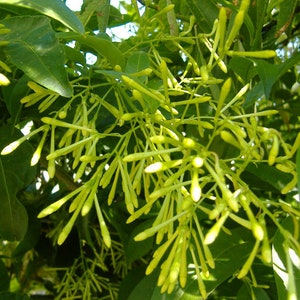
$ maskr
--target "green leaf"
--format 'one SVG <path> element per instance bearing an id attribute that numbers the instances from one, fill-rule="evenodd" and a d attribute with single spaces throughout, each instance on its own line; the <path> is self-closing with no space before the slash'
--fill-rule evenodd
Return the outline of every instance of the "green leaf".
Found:
<path id="1" fill-rule="evenodd" d="M 58 33 L 57 36 L 71 41 L 74 40 L 78 42 L 82 45 L 86 46 L 94 50 L 99 54 L 105 57 L 110 63 L 112 67 L 118 65 L 122 67 L 120 68 L 124 68 L 125 64 L 125 60 L 123 55 L 121 51 L 109 40 L 108 39 L 95 36 L 87 35 L 82 35 L 74 33 Z"/>
<path id="2" fill-rule="evenodd" d="M 0 235 L 3 239 L 11 241 L 19 240 L 23 239 L 26 233 L 28 224 L 28 218 L 26 210 L 16 197 L 17 190 L 15 184 L 18 182 L 17 177 L 9 173 L 5 168 L 0 157 L 0 192 L 1 196 L 0 207 Z"/>
<path id="3" fill-rule="evenodd" d="M 30 300 L 29 296 L 25 294 L 19 294 L 11 292 L 3 292 L 5 293 L 0 293 L 0 296 L 1 300 Z"/>
<path id="4" fill-rule="evenodd" d="M 35 173 L 35 167 L 30 167 L 30 161 L 33 154 L 33 150 L 29 142 L 24 142 L 12 153 L 4 156 L 0 156 L 0 193 L 1 197 L 0 206 L 0 234 L 3 239 L 10 240 L 22 240 L 26 233 L 28 222 L 28 218 L 26 210 L 22 204 L 18 200 L 16 196 L 17 192 L 28 185 L 34 179 Z M 22 134 L 16 129 L 10 126 L 0 127 L 0 149 L 2 150 L 4 147 L 22 136 Z"/>
<path id="5" fill-rule="evenodd" d="M 145 52 L 141 51 L 140 51 L 133 53 L 128 59 L 125 70 L 125 72 L 130 73 L 135 73 L 143 70 L 149 67 L 150 65 L 150 61 L 148 56 Z"/>
<path id="6" fill-rule="evenodd" d="M 298 194 L 300 194 L 300 146 L 297 151 L 296 160 L 296 169 L 298 176 L 298 184 L 297 182 L 298 190 Z"/>
<path id="7" fill-rule="evenodd" d="M 249 82 L 257 73 L 253 65 L 253 62 L 249 59 L 241 57 L 232 57 L 229 63 L 230 70 L 231 69 L 242 78 L 245 82 Z"/>
<path id="8" fill-rule="evenodd" d="M 262 190 L 267 190 L 271 191 L 274 190 L 281 191 L 292 179 L 292 175 L 287 173 L 282 172 L 277 169 L 273 166 L 270 166 L 266 164 L 258 164 L 250 163 L 242 174 L 241 178 L 251 186 L 256 188 L 260 188 Z"/>
<path id="9" fill-rule="evenodd" d="M 128 263 L 129 262 L 130 263 L 140 258 L 151 251 L 154 242 L 154 238 L 153 236 L 143 241 L 138 242 L 134 241 L 134 237 L 139 233 L 152 226 L 153 220 L 146 220 L 146 221 L 134 227 L 134 230 L 132 231 L 127 244 L 125 244 L 125 251 Z"/>
<path id="10" fill-rule="evenodd" d="M 258 74 L 263 84 L 264 88 L 265 98 L 269 98 L 271 90 L 275 82 L 282 76 L 300 60 L 300 52 L 298 52 L 289 59 L 284 62 L 284 63 L 276 65 L 277 64 L 272 64 L 264 60 L 255 59 L 253 60 L 255 64 Z"/>
<path id="11" fill-rule="evenodd" d="M 286 244 L 287 237 L 282 234 L 278 229 L 274 237 L 272 253 L 273 268 L 274 272 L 278 295 L 278 300 L 295 299 L 300 299 L 300 260 L 298 251 L 291 248 L 291 246 Z M 295 218 L 287 217 L 281 225 L 289 232 L 293 234 L 298 229 L 294 227 L 296 222 L 298 228 L 300 224 L 299 220 L 295 220 Z M 295 294 L 294 294 L 292 286 L 293 284 L 295 289 Z M 300 242 L 299 235 L 298 237 L 298 242 Z M 289 266 L 291 266 L 291 270 L 289 270 Z"/>
<path id="12" fill-rule="evenodd" d="M 270 300 L 270 298 L 266 292 L 261 288 L 250 286 L 252 287 L 250 287 L 245 284 L 239 289 L 237 296 L 237 300 L 252 300 L 254 296 L 254 299 L 265 300 Z"/>
<path id="13" fill-rule="evenodd" d="M 3 20 L 2 23 L 12 31 L 10 33 L 0 36 L 0 40 L 8 40 L 9 44 L 5 48 L 6 55 L 11 62 L 25 73 L 28 77 L 49 89 L 54 91 L 65 97 L 71 97 L 73 92 L 72 88 L 68 80 L 64 66 L 65 61 L 64 48 L 59 44 L 59 40 L 56 38 L 55 33 L 50 24 L 50 20 L 46 17 L 42 16 L 23 16 Z"/>
<path id="14" fill-rule="evenodd" d="M 59 0 L 4 0 L 0 0 L 0 4 L 13 5 L 32 9 L 46 15 L 59 21 L 71 29 L 79 33 L 84 33 L 84 28 L 82 24 L 75 14 L 65 5 L 63 1 Z"/>
<path id="15" fill-rule="evenodd" d="M 10 279 L 5 265 L 1 259 L 0 260 L 0 292 L 8 290 L 9 288 Z"/>
<path id="16" fill-rule="evenodd" d="M 196 18 L 200 31 L 199 33 L 210 33 L 212 29 L 216 18 L 217 20 L 219 10 L 215 1 L 211 0 L 202 1 L 196 0 L 188 0 L 190 1 L 186 1 L 186 3 L 189 8 L 191 12 Z"/>
<path id="17" fill-rule="evenodd" d="M 211 246 L 211 251 L 215 260 L 215 268 L 210 271 L 210 277 L 207 279 L 203 278 L 207 293 L 210 294 L 221 284 L 224 282 L 234 274 L 240 269 L 247 259 L 252 250 L 254 243 L 252 236 L 249 230 L 239 227 L 241 228 L 231 229 L 231 236 L 222 232 L 220 234 L 216 240 Z M 183 292 L 194 295 L 197 295 L 198 285 L 196 280 L 190 280 Z"/>
<path id="18" fill-rule="evenodd" d="M 135 300 L 139 299 L 148 300 L 155 300 L 164 299 L 162 298 L 155 298 L 153 297 L 155 290 L 157 287 L 157 281 L 159 273 L 157 270 L 148 275 L 149 276 L 144 276 L 139 282 L 132 290 L 132 291 L 127 299 L 128 300 Z M 125 298 L 120 298 L 120 300 L 123 299 L 125 300 Z M 161 294 L 159 296 L 163 297 Z"/>
<path id="19" fill-rule="evenodd" d="M 287 32 L 288 29 L 292 22 L 295 11 L 297 4 L 298 0 L 289 0 L 288 4 L 288 6 L 286 1 L 281 1 L 277 21 L 277 27 L 276 25 L 277 35 L 279 35 L 279 37 L 282 33 Z"/>

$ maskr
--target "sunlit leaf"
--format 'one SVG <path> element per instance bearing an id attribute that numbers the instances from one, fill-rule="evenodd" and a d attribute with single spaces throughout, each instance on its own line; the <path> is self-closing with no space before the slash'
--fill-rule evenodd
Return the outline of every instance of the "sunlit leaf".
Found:
<path id="1" fill-rule="evenodd" d="M 64 48 L 60 45 L 50 24 L 50 20 L 46 17 L 40 16 L 23 16 L 21 17 L 16 17 L 4 20 L 1 22 L 12 31 L 5 35 L 1 35 L 0 39 L 9 41 L 9 44 L 5 48 L 5 52 L 9 60 L 26 74 L 30 78 L 42 85 L 66 97 L 70 97 L 72 94 L 72 88 L 67 78 L 64 66 L 65 60 Z"/>
<path id="2" fill-rule="evenodd" d="M 4 0 L 0 0 L 0 4 L 5 4 L 19 6 L 32 9 L 37 11 L 50 17 L 56 19 L 68 27 L 77 32 L 82 33 L 85 31 L 83 26 L 75 14 L 65 5 L 63 1 L 59 0 Z"/>

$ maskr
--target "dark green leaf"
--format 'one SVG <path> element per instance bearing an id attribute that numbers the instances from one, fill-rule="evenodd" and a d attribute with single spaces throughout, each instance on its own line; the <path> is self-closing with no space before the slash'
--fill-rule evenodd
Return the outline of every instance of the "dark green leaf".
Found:
<path id="1" fill-rule="evenodd" d="M 8 290 L 9 288 L 10 279 L 5 265 L 1 259 L 0 260 L 0 292 Z"/>
<path id="2" fill-rule="evenodd" d="M 253 299 L 266 300 L 270 300 L 270 298 L 266 292 L 261 288 L 251 286 L 251 287 L 244 284 L 238 292 L 237 296 L 237 300 L 252 300 L 254 295 L 255 298 Z"/>
<path id="3" fill-rule="evenodd" d="M 291 68 L 300 60 L 300 52 L 291 57 L 291 58 L 285 61 L 284 63 L 276 65 L 277 64 L 272 64 L 264 60 L 254 60 L 257 70 L 259 77 L 260 77 L 264 87 L 265 98 L 269 98 L 271 90 L 275 82 Z"/>
<path id="4" fill-rule="evenodd" d="M 127 244 L 125 244 L 125 251 L 128 263 L 129 262 L 130 263 L 140 258 L 151 251 L 154 241 L 154 237 L 149 238 L 143 241 L 138 242 L 134 241 L 134 237 L 139 233 L 152 226 L 153 220 L 148 220 L 136 226 L 135 227 L 133 231 L 132 231 Z"/>
<path id="5" fill-rule="evenodd" d="M 278 299 L 281 300 L 292 299 L 291 295 L 291 291 L 289 289 L 289 284 L 291 280 L 293 280 L 292 284 L 294 284 L 296 291 L 296 295 L 293 295 L 293 299 L 300 299 L 300 276 L 299 255 L 288 245 L 288 249 L 285 249 L 284 245 L 286 241 L 286 236 L 283 236 L 281 232 L 278 229 L 274 237 L 272 256 L 273 263 L 273 267 L 276 283 L 278 294 Z M 289 232 L 293 234 L 293 233 L 298 230 L 295 226 L 295 222 L 297 222 L 297 228 L 300 224 L 299 220 L 294 220 L 290 217 L 287 217 L 284 222 L 280 225 Z M 292 270 L 294 279 L 289 276 L 288 267 L 289 261 L 291 263 L 293 270 Z M 298 242 L 300 241 L 298 235 Z"/>
<path id="6" fill-rule="evenodd" d="M 12 153 L 4 156 L 0 156 L 0 193 L 1 197 L 0 206 L 0 233 L 1 237 L 7 240 L 22 240 L 26 233 L 28 222 L 28 218 L 26 210 L 22 204 L 18 200 L 16 196 L 17 192 L 22 188 L 26 187 L 33 179 L 35 174 L 35 168 L 30 166 L 30 161 L 33 154 L 33 150 L 29 142 L 24 142 Z M 1 150 L 8 144 L 22 136 L 15 128 L 8 126 L 0 127 L 0 146 Z"/>
<path id="7" fill-rule="evenodd" d="M 280 7 L 277 20 L 277 25 L 276 27 L 278 38 L 282 33 L 287 32 L 288 28 L 291 24 L 294 15 L 298 0 L 289 0 L 288 4 L 288 6 L 286 1 L 284 1 L 280 2 Z"/>
<path id="8" fill-rule="evenodd" d="M 219 10 L 215 1 L 211 0 L 202 1 L 196 0 L 188 0 L 190 1 L 186 1 L 186 3 L 189 8 L 191 12 L 196 18 L 200 31 L 199 33 L 207 33 L 211 32 L 214 23 L 216 18 L 218 17 L 218 14 Z"/>
<path id="9" fill-rule="evenodd" d="M 159 272 L 157 270 L 148 275 L 149 276 L 144 276 L 134 288 L 131 293 L 127 299 L 128 300 L 135 300 L 139 299 L 148 300 L 156 300 L 153 297 L 154 292 L 157 287 L 157 281 Z M 158 300 L 164 298 L 155 298 Z M 162 294 L 161 297 L 163 297 Z M 121 297 L 120 300 L 122 299 L 123 300 Z"/>
<path id="10" fill-rule="evenodd" d="M 253 187 L 258 188 L 262 190 L 275 190 L 280 191 L 286 184 L 292 180 L 292 175 L 287 173 L 282 172 L 277 169 L 273 166 L 270 166 L 266 164 L 249 164 L 246 169 L 243 173 L 241 177 L 249 184 Z"/>
<path id="11" fill-rule="evenodd" d="M 37 218 L 37 214 L 36 213 L 32 211 L 28 211 L 28 217 L 30 221 L 28 224 L 28 228 L 23 240 L 22 240 L 14 250 L 12 256 L 15 257 L 20 257 L 33 248 L 37 243 L 40 237 L 41 232 L 40 230 L 41 228 L 40 219 Z"/>
<path id="12" fill-rule="evenodd" d="M 11 292 L 3 292 L 5 293 L 0 293 L 0 299 L 3 300 L 30 300 L 29 296 L 25 294 L 19 294 Z"/>
<path id="13" fill-rule="evenodd" d="M 5 4 L 19 6 L 32 9 L 40 12 L 41 13 L 46 15 L 59 21 L 68 27 L 75 31 L 80 33 L 84 33 L 84 28 L 82 24 L 74 13 L 60 0 L 4 0 L 0 0 L 0 4 Z"/>
<path id="14" fill-rule="evenodd" d="M 244 80 L 247 82 L 253 78 L 257 73 L 253 65 L 253 62 L 249 59 L 241 57 L 234 57 L 230 60 L 229 67 Z"/>
<path id="15" fill-rule="evenodd" d="M 70 97 L 72 94 L 72 88 L 67 78 L 64 66 L 65 60 L 64 48 L 60 45 L 50 24 L 50 20 L 46 17 L 40 16 L 26 16 L 22 17 L 16 17 L 4 20 L 1 22 L 12 31 L 8 34 L 0 36 L 0 40 L 8 40 L 9 44 L 5 48 L 6 54 L 10 61 L 25 73 L 29 77 L 40 84 L 60 94 L 65 97 Z"/>
<path id="16" fill-rule="evenodd" d="M 1 196 L 0 207 L 0 235 L 3 239 L 11 241 L 18 240 L 22 240 L 26 234 L 28 223 L 28 218 L 26 210 L 22 204 L 17 200 L 16 195 L 17 191 L 16 186 L 18 183 L 17 177 L 12 174 L 8 173 L 4 168 L 1 158 L 0 159 L 0 192 Z"/>
<path id="17" fill-rule="evenodd" d="M 297 151 L 296 162 L 296 169 L 298 176 L 298 185 L 297 183 L 298 189 L 298 194 L 300 194 L 300 146 Z"/>
<path id="18" fill-rule="evenodd" d="M 137 267 L 130 271 L 123 280 L 120 285 L 118 300 L 127 300 L 129 296 L 132 292 L 134 289 L 145 276 L 145 268 L 144 266 L 140 267 Z"/>

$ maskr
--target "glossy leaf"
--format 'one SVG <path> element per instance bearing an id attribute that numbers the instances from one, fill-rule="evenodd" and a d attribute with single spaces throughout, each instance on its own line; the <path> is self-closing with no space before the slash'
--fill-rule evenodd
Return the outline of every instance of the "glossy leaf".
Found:
<path id="1" fill-rule="evenodd" d="M 0 40 L 8 40 L 9 44 L 5 48 L 5 52 L 8 58 L 13 64 L 24 72 L 28 77 L 49 89 L 54 91 L 65 97 L 70 97 L 72 94 L 72 88 L 67 78 L 64 66 L 65 60 L 64 48 L 60 45 L 50 24 L 50 20 L 48 18 L 41 16 L 24 16 L 22 17 L 16 17 L 4 20 L 1 22 L 12 31 L 5 35 L 0 36 Z"/>
<path id="2" fill-rule="evenodd" d="M 65 5 L 63 1 L 59 0 L 42 0 L 44 1 L 38 0 L 0 0 L 0 4 L 13 5 L 32 9 L 46 15 L 59 21 L 71 29 L 75 31 L 80 33 L 84 33 L 84 28 L 82 24 L 75 14 Z"/>

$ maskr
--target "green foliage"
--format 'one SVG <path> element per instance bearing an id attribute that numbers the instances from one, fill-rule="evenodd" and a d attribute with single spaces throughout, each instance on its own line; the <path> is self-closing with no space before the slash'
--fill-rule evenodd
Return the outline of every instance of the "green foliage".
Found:
<path id="1" fill-rule="evenodd" d="M 283 7 L 283 2 L 242 0 L 238 3 L 225 1 L 146 1 L 141 11 L 136 1 L 124 6 L 126 13 L 108 5 L 108 1 L 86 0 L 79 12 L 73 13 L 60 1 L 16 1 L 0 1 L 4 9 L 0 23 L 1 112 L 0 125 L 0 233 L 1 239 L 0 296 L 9 299 L 24 299 L 38 288 L 57 299 L 294 299 L 299 295 L 299 192 L 299 120 L 300 116 L 298 70 L 300 57 L 298 52 L 288 50 L 287 45 L 299 43 L 297 11 L 300 3 L 293 0 L 291 7 Z M 104 31 L 108 29 L 129 22 L 137 25 L 135 35 L 115 43 Z M 30 129 L 24 136 L 20 130 L 26 125 Z M 96 62 L 88 60 L 92 54 Z"/>

